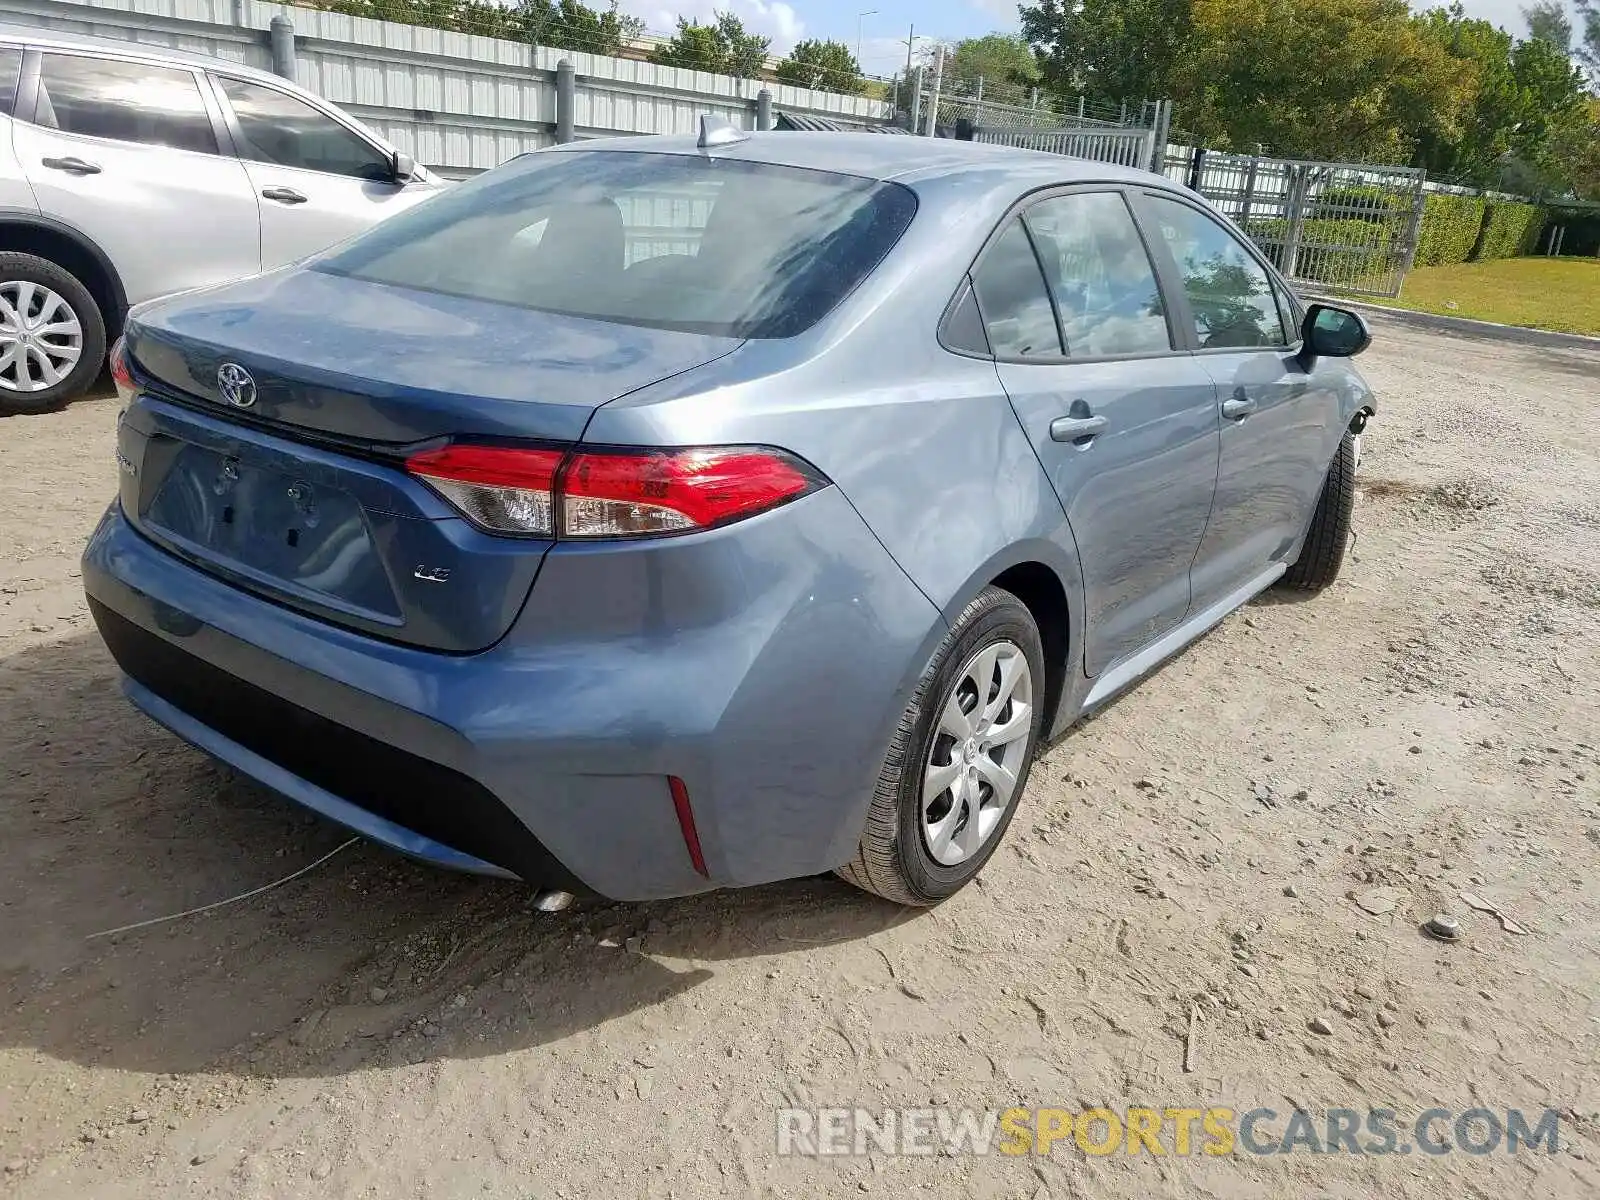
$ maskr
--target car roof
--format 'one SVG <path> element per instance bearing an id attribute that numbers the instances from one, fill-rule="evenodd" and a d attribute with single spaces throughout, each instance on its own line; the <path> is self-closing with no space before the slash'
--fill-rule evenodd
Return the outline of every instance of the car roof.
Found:
<path id="1" fill-rule="evenodd" d="M 0 23 L 0 43 L 20 44 L 37 49 L 64 49 L 87 50 L 123 58 L 182 65 L 222 71 L 242 77 L 255 79 L 302 94 L 311 95 L 282 77 L 229 60 L 155 45 L 94 37 L 43 27 Z"/>
<path id="2" fill-rule="evenodd" d="M 709 153 L 715 157 L 829 171 L 886 181 L 914 182 L 1002 171 L 1010 181 L 1027 183 L 1122 182 L 1173 186 L 1170 180 L 1146 171 L 1053 153 L 945 138 L 872 136 L 864 131 L 828 132 L 774 131 L 750 134 L 746 139 L 701 151 L 694 137 L 680 135 L 592 139 L 550 149 L 558 151 L 650 152 L 680 154 Z"/>

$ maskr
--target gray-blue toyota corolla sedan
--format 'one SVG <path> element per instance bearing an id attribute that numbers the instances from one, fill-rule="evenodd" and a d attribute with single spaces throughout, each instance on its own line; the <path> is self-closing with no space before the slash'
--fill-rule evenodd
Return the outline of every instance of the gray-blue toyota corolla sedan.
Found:
<path id="1" fill-rule="evenodd" d="M 1300 302 L 1237 227 L 1159 176 L 1057 156 L 945 140 L 720 130 L 706 137 L 591 141 L 521 157 L 297 267 L 142 307 L 118 349 L 120 494 L 88 544 L 83 577 L 94 617 L 137 707 L 196 746 L 282 794 L 399 851 L 444 865 L 623 899 L 662 897 L 833 871 L 905 905 L 937 903 L 979 872 L 1016 814 L 1036 748 L 1272 584 L 1316 590 L 1334 579 L 1348 535 L 1360 431 L 1375 402 L 1348 360 L 1369 341 L 1358 315 Z"/>

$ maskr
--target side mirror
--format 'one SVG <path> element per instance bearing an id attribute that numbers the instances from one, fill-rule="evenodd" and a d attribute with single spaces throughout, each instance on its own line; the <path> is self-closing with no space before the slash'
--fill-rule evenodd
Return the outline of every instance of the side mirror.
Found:
<path id="1" fill-rule="evenodd" d="M 1371 335 L 1364 320 L 1358 313 L 1324 304 L 1315 303 L 1308 308 L 1302 326 L 1302 363 L 1308 368 L 1320 357 L 1353 357 L 1363 352 L 1371 344 Z"/>
<path id="2" fill-rule="evenodd" d="M 400 151 L 395 151 L 391 158 L 392 177 L 395 182 L 403 184 L 414 178 L 417 170 L 415 160 L 409 155 Z"/>

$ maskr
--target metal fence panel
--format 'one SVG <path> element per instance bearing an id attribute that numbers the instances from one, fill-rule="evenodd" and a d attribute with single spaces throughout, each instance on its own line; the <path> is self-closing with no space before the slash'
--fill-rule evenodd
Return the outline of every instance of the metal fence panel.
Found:
<path id="1" fill-rule="evenodd" d="M 1282 159 L 1227 154 L 1184 147 L 1169 147 L 1167 177 L 1184 182 L 1236 222 L 1288 278 L 1299 284 L 1381 296 L 1397 296 L 1415 256 L 1424 196 L 1424 173 L 1417 168 Z"/>
<path id="2" fill-rule="evenodd" d="M 974 131 L 974 141 L 1018 147 L 1142 168 L 1150 166 L 1155 144 L 1155 131 L 1151 129 L 1123 128 L 1077 128 L 1046 130 L 1002 128 L 981 128 Z"/>

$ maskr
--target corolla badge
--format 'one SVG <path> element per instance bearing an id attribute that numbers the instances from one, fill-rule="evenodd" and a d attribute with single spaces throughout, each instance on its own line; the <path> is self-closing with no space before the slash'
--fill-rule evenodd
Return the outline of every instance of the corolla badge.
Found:
<path id="1" fill-rule="evenodd" d="M 256 401 L 256 387 L 255 382 L 247 370 L 235 363 L 225 362 L 217 370 L 217 383 L 222 399 L 233 407 L 246 408 L 253 406 Z"/>

